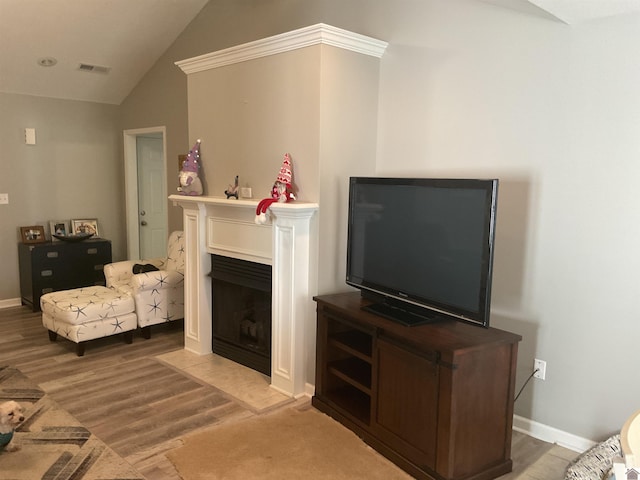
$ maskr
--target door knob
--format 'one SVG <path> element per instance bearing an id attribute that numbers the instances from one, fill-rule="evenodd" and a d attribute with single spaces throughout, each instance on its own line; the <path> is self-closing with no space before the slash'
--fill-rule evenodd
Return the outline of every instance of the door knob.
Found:
<path id="1" fill-rule="evenodd" d="M 142 222 L 141 220 L 141 225 L 144 226 L 148 225 L 147 224 L 147 222 L 143 220 Z"/>

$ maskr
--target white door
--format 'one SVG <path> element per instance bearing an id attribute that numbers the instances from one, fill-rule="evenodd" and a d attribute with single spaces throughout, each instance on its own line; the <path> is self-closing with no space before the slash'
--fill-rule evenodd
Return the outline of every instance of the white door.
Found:
<path id="1" fill-rule="evenodd" d="M 138 136 L 136 140 L 137 153 L 138 185 L 138 211 L 140 259 L 148 259 L 166 256 L 168 232 L 167 221 L 167 197 L 165 191 L 163 145 L 163 141 L 161 137 Z"/>

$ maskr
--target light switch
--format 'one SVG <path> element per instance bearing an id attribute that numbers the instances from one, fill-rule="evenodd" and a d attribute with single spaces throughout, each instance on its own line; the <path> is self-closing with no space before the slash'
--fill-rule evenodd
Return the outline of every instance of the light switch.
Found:
<path id="1" fill-rule="evenodd" d="M 8 204 L 9 202 L 9 198 L 8 193 L 0 193 L 0 204 Z"/>
<path id="2" fill-rule="evenodd" d="M 28 145 L 35 145 L 36 143 L 36 133 L 35 128 L 25 128 L 25 143 Z"/>

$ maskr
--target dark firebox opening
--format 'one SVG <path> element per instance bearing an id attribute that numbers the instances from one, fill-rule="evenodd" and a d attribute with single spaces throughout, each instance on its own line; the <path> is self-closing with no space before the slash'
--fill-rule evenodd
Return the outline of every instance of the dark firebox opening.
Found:
<path id="1" fill-rule="evenodd" d="M 212 255 L 212 307 L 213 337 L 212 346 L 213 352 L 270 376 L 271 370 L 271 266 L 218 255 Z"/>

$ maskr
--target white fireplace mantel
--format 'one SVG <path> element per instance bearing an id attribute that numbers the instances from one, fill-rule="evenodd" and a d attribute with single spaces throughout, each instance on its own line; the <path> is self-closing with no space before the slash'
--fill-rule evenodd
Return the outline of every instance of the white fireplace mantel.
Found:
<path id="1" fill-rule="evenodd" d="M 270 224 L 259 225 L 254 222 L 258 201 L 226 199 L 219 197 L 171 195 L 169 199 L 183 208 L 183 221 L 185 236 L 185 349 L 202 355 L 212 353 L 212 299 L 210 254 L 217 254 L 272 265 L 272 351 L 271 386 L 281 392 L 291 396 L 300 396 L 306 389 L 305 367 L 306 327 L 314 324 L 313 279 L 317 277 L 315 257 L 316 244 L 311 237 L 311 227 L 318 210 L 318 204 L 298 202 L 272 204 L 270 208 Z"/>

